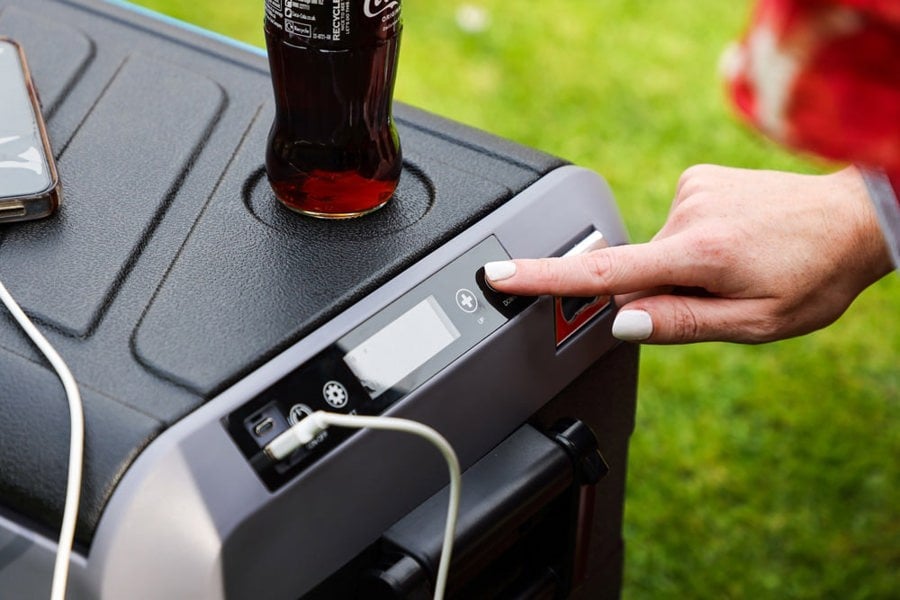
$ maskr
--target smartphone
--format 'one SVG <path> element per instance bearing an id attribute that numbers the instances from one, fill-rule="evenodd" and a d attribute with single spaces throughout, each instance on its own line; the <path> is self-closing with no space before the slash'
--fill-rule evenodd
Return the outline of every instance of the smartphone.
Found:
<path id="1" fill-rule="evenodd" d="M 34 84 L 21 46 L 11 39 L 0 37 L 0 223 L 38 219 L 52 214 L 57 208 L 61 199 L 61 188 Z"/>

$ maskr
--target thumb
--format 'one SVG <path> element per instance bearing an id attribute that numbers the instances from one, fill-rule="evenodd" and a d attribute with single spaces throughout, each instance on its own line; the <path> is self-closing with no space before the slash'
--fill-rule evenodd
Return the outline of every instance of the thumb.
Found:
<path id="1" fill-rule="evenodd" d="M 759 331 L 758 322 L 762 313 L 756 299 L 734 299 L 707 297 L 663 295 L 638 299 L 621 307 L 612 326 L 612 335 L 624 341 L 654 344 L 683 344 L 710 341 L 724 341 L 748 343 L 758 343 L 766 340 L 754 336 L 753 331 Z"/>

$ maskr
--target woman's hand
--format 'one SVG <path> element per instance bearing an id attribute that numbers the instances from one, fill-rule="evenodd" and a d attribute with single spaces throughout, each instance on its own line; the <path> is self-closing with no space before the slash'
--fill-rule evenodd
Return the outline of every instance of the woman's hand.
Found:
<path id="1" fill-rule="evenodd" d="M 517 294 L 571 296 L 614 295 L 620 310 L 612 329 L 615 336 L 630 341 L 669 344 L 718 340 L 751 343 L 762 343 L 804 334 L 829 325 L 841 315 L 860 292 L 893 269 L 889 253 L 860 172 L 851 167 L 833 174 L 816 176 L 699 165 L 683 173 L 667 222 L 650 243 L 609 248 L 574 257 L 507 261 L 486 264 L 487 280 L 498 290 Z"/>

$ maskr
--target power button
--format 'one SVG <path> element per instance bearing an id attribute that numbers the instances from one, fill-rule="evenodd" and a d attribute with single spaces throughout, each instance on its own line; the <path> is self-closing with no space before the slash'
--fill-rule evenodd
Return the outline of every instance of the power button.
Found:
<path id="1" fill-rule="evenodd" d="M 494 290 L 486 281 L 483 267 L 477 270 L 475 278 L 477 285 L 487 302 L 502 315 L 507 319 L 511 319 L 536 301 L 537 297 L 511 295 Z M 505 259 L 509 257 L 501 257 Z"/>

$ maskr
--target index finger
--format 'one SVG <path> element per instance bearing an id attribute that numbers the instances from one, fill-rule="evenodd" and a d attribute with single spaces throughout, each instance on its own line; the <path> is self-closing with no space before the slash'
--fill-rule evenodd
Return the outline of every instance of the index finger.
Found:
<path id="1" fill-rule="evenodd" d="M 674 285 L 680 286 L 697 285 L 692 279 L 693 270 L 683 252 L 668 238 L 647 243 L 613 247 L 597 250 L 577 256 L 492 262 L 485 265 L 485 274 L 489 284 L 499 291 L 522 295 L 586 296 L 626 294 L 658 287 Z"/>

